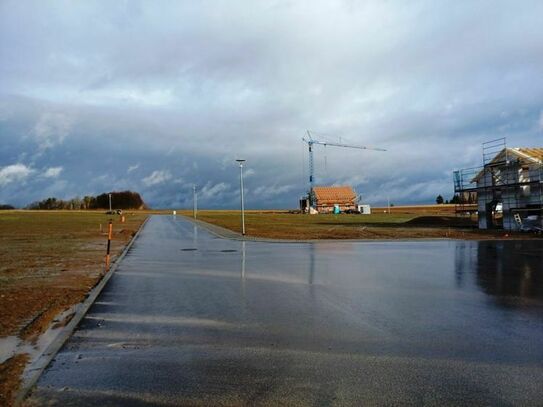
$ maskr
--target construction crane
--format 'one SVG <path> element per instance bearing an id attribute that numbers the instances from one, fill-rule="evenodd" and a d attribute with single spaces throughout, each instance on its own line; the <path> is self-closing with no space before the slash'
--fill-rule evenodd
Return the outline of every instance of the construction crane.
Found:
<path id="1" fill-rule="evenodd" d="M 315 182 L 314 169 L 314 165 L 313 146 L 318 145 L 340 147 L 366 150 L 381 151 L 388 151 L 385 149 L 365 146 L 361 146 L 353 145 L 323 141 L 315 140 L 312 136 L 309 130 L 307 130 L 307 138 L 303 136 L 302 140 L 308 145 L 309 151 L 309 176 L 310 192 L 309 196 L 311 201 L 311 192 L 313 189 Z M 309 203 L 312 205 L 312 202 Z"/>

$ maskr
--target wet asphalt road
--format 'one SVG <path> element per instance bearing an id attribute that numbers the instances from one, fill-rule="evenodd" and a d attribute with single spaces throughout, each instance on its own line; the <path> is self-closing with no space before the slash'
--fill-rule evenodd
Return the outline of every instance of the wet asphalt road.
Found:
<path id="1" fill-rule="evenodd" d="M 473 242 L 439 241 L 290 244 L 233 241 L 217 238 L 180 217 L 153 216 L 83 322 L 41 378 L 30 400 L 39 405 L 203 405 L 359 405 L 543 405 L 543 242 Z"/>

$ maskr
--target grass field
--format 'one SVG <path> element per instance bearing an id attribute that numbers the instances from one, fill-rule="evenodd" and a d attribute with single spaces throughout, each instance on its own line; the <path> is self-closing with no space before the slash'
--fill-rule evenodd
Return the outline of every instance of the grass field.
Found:
<path id="1" fill-rule="evenodd" d="M 504 231 L 485 232 L 477 230 L 474 220 L 436 213 L 432 214 L 429 210 L 422 213 L 415 211 L 411 213 L 374 213 L 370 215 L 346 214 L 335 215 L 331 214 L 308 215 L 298 214 L 293 214 L 283 211 L 245 211 L 246 235 L 255 237 L 302 240 L 307 239 L 390 239 L 413 238 L 444 238 L 489 239 L 503 237 Z M 197 219 L 238 232 L 240 231 L 240 211 L 199 211 Z M 191 211 L 180 211 L 182 215 L 193 216 Z"/>
<path id="2" fill-rule="evenodd" d="M 88 292 L 99 280 L 103 274 L 107 237 L 106 233 L 108 221 L 111 217 L 114 222 L 112 248 L 112 254 L 117 256 L 139 227 L 147 215 L 143 213 L 126 214 L 126 223 L 120 223 L 119 216 L 107 216 L 103 212 L 55 211 L 0 211 L 0 337 L 16 336 L 29 342 L 35 340 L 50 324 L 58 313 L 83 300 Z M 0 366 L 0 405 L 7 401 L 16 384 L 10 381 L 17 379 L 24 357 L 20 356 L 7 361 Z"/>

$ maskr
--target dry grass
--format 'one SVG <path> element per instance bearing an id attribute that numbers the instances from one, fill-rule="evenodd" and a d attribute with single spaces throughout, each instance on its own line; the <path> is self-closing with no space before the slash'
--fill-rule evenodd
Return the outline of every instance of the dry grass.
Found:
<path id="1" fill-rule="evenodd" d="M 478 231 L 474 220 L 431 212 L 430 208 L 423 211 L 412 211 L 412 213 L 374 213 L 370 215 L 325 214 L 313 215 L 291 214 L 284 211 L 246 211 L 246 235 L 254 237 L 301 240 L 308 239 L 400 239 L 425 238 L 493 239 L 502 238 L 507 234 L 503 231 Z M 238 232 L 240 231 L 240 211 L 198 211 L 198 219 L 216 225 Z M 512 235 L 508 232 L 507 237 L 527 238 L 525 234 Z M 191 216 L 193 212 L 181 210 L 181 214 Z"/>
<path id="2" fill-rule="evenodd" d="M 11 405 L 17 389 L 20 385 L 22 374 L 29 357 L 25 354 L 21 354 L 13 357 L 0 364 L 0 406 L 7 406 Z"/>
<path id="3" fill-rule="evenodd" d="M 1 211 L 0 216 L 0 306 L 3 315 L 0 321 L 0 336 L 17 334 L 27 336 L 35 332 L 32 326 L 49 314 L 74 303 L 74 299 L 82 299 L 89 289 L 95 285 L 102 273 L 107 238 L 105 234 L 110 217 L 100 212 L 40 211 Z M 126 215 L 126 223 L 120 224 L 118 215 L 111 217 L 114 223 L 113 254 L 118 254 L 145 218 L 145 214 Z"/>
<path id="4" fill-rule="evenodd" d="M 373 207 L 372 210 L 375 213 L 382 213 L 390 211 L 391 214 L 408 214 L 431 215 L 447 215 L 454 216 L 456 213 L 456 205 L 452 204 L 443 204 L 437 205 L 408 205 L 386 207 Z"/>

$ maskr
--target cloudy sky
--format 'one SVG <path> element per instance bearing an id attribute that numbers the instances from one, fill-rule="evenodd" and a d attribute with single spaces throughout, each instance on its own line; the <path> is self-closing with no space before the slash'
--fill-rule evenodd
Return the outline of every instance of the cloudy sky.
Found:
<path id="1" fill-rule="evenodd" d="M 189 207 L 193 183 L 199 186 L 201 207 L 236 207 L 239 199 L 237 157 L 246 159 L 247 206 L 254 208 L 293 208 L 308 185 L 307 147 L 301 140 L 307 128 L 324 140 L 387 148 L 387 153 L 317 146 L 315 150 L 317 184 L 352 184 L 368 203 L 428 203 L 438 194 L 452 196 L 452 169 L 480 165 L 482 141 L 505 136 L 509 146 L 543 146 L 543 2 L 539 1 L 219 1 L 49 1 L 0 0 L 0 202 L 21 206 L 49 196 L 64 198 L 124 189 L 138 190 L 152 207 Z"/>

